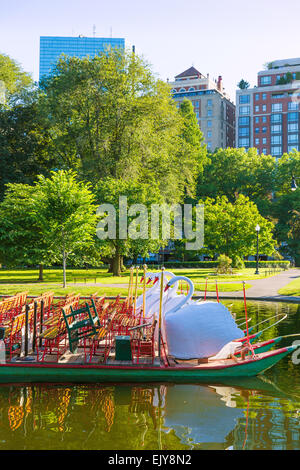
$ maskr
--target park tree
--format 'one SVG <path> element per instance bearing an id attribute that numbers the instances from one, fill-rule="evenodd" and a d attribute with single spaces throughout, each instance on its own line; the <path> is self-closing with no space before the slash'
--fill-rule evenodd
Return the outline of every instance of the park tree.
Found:
<path id="1" fill-rule="evenodd" d="M 180 104 L 179 111 L 183 119 L 183 126 L 181 134 L 180 159 L 182 167 L 182 171 L 186 173 L 186 178 L 183 180 L 189 183 L 186 187 L 186 196 L 191 197 L 195 195 L 196 183 L 198 177 L 203 174 L 203 168 L 207 160 L 207 151 L 202 132 L 199 127 L 197 118 L 192 105 L 191 101 L 185 98 Z"/>
<path id="2" fill-rule="evenodd" d="M 198 152 L 193 151 L 191 142 L 183 163 L 181 150 L 183 143 L 184 119 L 178 111 L 170 92 L 169 86 L 156 78 L 144 60 L 135 54 L 118 50 L 113 50 L 91 58 L 64 57 L 59 61 L 53 75 L 40 83 L 44 94 L 41 103 L 52 130 L 52 139 L 51 154 L 58 158 L 60 168 L 71 168 L 77 171 L 80 177 L 90 181 L 95 186 L 101 178 L 111 177 L 129 181 L 133 179 L 141 182 L 158 183 L 161 194 L 168 200 L 179 200 L 191 186 L 199 160 Z"/>
<path id="3" fill-rule="evenodd" d="M 112 231 L 112 237 L 102 238 L 102 244 L 106 251 L 106 258 L 110 265 L 110 270 L 114 276 L 120 276 L 122 269 L 122 262 L 124 256 L 136 258 L 139 253 L 142 257 L 147 257 L 150 252 L 158 252 L 161 246 L 167 245 L 167 240 L 163 240 L 161 234 L 156 238 L 151 238 L 151 208 L 152 204 L 161 204 L 165 201 L 160 192 L 157 184 L 147 182 L 143 183 L 136 180 L 129 181 L 122 179 L 117 180 L 111 177 L 107 177 L 98 184 L 95 190 L 96 199 L 99 206 L 103 204 L 110 204 L 114 210 L 112 222 L 115 220 L 115 230 Z M 105 225 L 107 220 L 106 213 L 103 208 L 100 221 L 103 231 L 107 232 Z M 128 209 L 124 213 L 124 206 L 120 205 L 120 197 L 125 197 L 128 199 L 122 201 Z M 123 224 L 120 232 L 120 223 Z M 138 204 L 135 208 L 132 205 Z"/>
<path id="4" fill-rule="evenodd" d="M 300 199 L 300 192 L 299 188 L 295 191 L 291 191 L 291 186 L 292 176 L 298 177 L 300 174 L 300 152 L 295 151 L 283 155 L 278 162 L 277 167 L 275 193 L 275 198 L 272 207 L 272 215 L 276 223 L 276 237 L 281 243 L 280 249 L 283 255 L 293 257 L 298 266 L 300 263 L 300 248 L 299 225 Z"/>
<path id="5" fill-rule="evenodd" d="M 51 258 L 53 262 L 62 262 L 63 268 L 63 287 L 66 287 L 66 271 L 67 261 L 70 256 L 77 253 L 85 248 L 88 249 L 93 245 L 97 219 L 94 198 L 89 184 L 77 181 L 76 174 L 71 171 L 65 171 L 61 170 L 56 172 L 52 172 L 50 178 L 46 178 L 42 175 L 38 176 L 37 182 L 34 188 L 32 212 L 37 226 L 39 235 L 51 254 Z"/>
<path id="6" fill-rule="evenodd" d="M 204 216 L 205 220 L 204 229 L 204 240 L 205 246 L 202 251 L 208 253 L 212 256 L 223 254 L 232 258 L 239 256 L 240 258 L 251 255 L 256 255 L 256 233 L 255 228 L 258 223 L 260 226 L 260 254 L 271 255 L 274 251 L 276 242 L 273 238 L 274 224 L 261 216 L 255 204 L 243 195 L 239 195 L 232 204 L 226 196 L 221 196 L 214 199 L 208 198 L 202 201 L 204 205 Z"/>
<path id="7" fill-rule="evenodd" d="M 0 104 L 9 106 L 12 99 L 13 101 L 15 96 L 20 96 L 20 94 L 23 90 L 28 88 L 33 85 L 33 81 L 30 75 L 22 70 L 21 66 L 13 59 L 7 55 L 3 54 L 0 54 Z"/>
<path id="8" fill-rule="evenodd" d="M 67 260 L 70 258 L 74 264 L 92 261 L 99 258 L 95 249 L 96 237 L 96 207 L 93 202 L 94 198 L 88 185 L 76 180 L 76 175 L 70 171 L 52 172 L 50 179 L 39 174 L 35 185 L 9 184 L 4 199 L 0 205 L 0 262 L 8 266 L 29 265 L 40 264 L 39 280 L 43 281 L 43 266 L 61 262 L 63 266 L 63 285 L 66 286 L 66 270 Z"/>
<path id="9" fill-rule="evenodd" d="M 233 148 L 219 149 L 210 155 L 208 162 L 205 164 L 203 174 L 200 173 L 197 190 L 198 198 L 209 197 L 213 198 L 224 195 L 233 203 L 238 194 L 242 194 L 250 198 L 258 207 L 260 212 L 265 216 L 270 215 L 270 210 L 272 191 L 274 190 L 277 170 L 275 158 L 269 155 L 259 155 L 254 148 L 247 151 L 242 148 L 237 149 Z"/>
<path id="10" fill-rule="evenodd" d="M 36 89 L 23 94 L 21 102 L 9 107 L 0 107 L 0 146 L 1 150 L 0 167 L 0 200 L 2 199 L 8 183 L 16 183 L 33 184 L 37 174 L 49 175 L 49 171 L 57 166 L 53 157 L 48 152 L 50 140 L 50 130 L 47 125 L 48 121 L 44 117 L 39 108 L 39 93 Z"/>
<path id="11" fill-rule="evenodd" d="M 33 199 L 35 188 L 31 185 L 21 184 L 8 184 L 3 201 L 0 204 L 0 264 L 10 267 L 39 265 L 39 280 L 43 281 L 43 267 L 45 263 L 51 264 L 51 253 L 47 246 L 43 241 L 39 234 L 36 220 L 33 214 Z"/>

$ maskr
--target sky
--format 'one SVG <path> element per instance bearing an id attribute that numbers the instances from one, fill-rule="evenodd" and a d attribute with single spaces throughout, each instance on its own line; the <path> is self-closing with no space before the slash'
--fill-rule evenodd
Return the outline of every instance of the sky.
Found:
<path id="1" fill-rule="evenodd" d="M 226 91 L 235 102 L 236 85 L 243 77 L 253 87 L 256 83 L 257 72 L 263 69 L 266 62 L 287 58 L 300 57 L 300 30 L 299 26 L 300 8 L 300 0 L 249 0 L 245 2 L 238 0 L 113 0 L 0 0 L 0 52 L 8 55 L 17 61 L 37 81 L 39 77 L 39 36 L 93 36 L 93 26 L 96 26 L 96 37 L 124 37 L 128 48 L 135 44 L 137 54 L 142 55 L 151 66 L 153 71 L 159 78 L 172 81 L 176 75 L 193 65 L 202 73 L 216 79 L 221 74 Z"/>

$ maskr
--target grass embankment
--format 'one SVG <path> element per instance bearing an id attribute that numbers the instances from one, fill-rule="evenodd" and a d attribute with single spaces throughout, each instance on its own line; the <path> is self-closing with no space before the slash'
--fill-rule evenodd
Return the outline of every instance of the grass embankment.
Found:
<path id="1" fill-rule="evenodd" d="M 278 292 L 280 295 L 291 296 L 300 296 L 300 277 L 297 278 L 279 290 Z"/>
<path id="2" fill-rule="evenodd" d="M 10 295 L 19 292 L 28 291 L 29 295 L 39 295 L 44 292 L 48 291 L 52 291 L 57 295 L 65 295 L 66 293 L 77 292 L 83 295 L 89 295 L 96 292 L 100 295 L 115 296 L 119 294 L 126 296 L 128 292 L 129 270 L 125 272 L 119 277 L 114 277 L 104 269 L 99 268 L 97 269 L 71 269 L 67 271 L 67 281 L 68 287 L 64 289 L 62 286 L 62 269 L 44 269 L 44 282 L 37 282 L 38 271 L 33 269 L 18 269 L 12 270 L 0 269 L 0 295 Z M 216 288 L 215 281 L 218 280 L 218 288 L 219 292 L 223 292 L 238 291 L 242 290 L 242 280 L 249 281 L 252 279 L 261 279 L 276 274 L 266 270 L 261 270 L 260 275 L 255 275 L 252 268 L 243 269 L 232 274 L 220 275 L 216 274 L 214 270 L 202 268 L 198 269 L 190 268 L 192 269 L 171 269 L 172 273 L 190 278 L 193 282 L 195 287 L 195 291 L 203 293 L 205 289 L 205 280 L 208 279 L 208 292 L 215 292 Z M 137 292 L 141 294 L 141 283 Z M 251 284 L 246 284 L 246 288 L 251 287 Z M 183 291 L 187 287 L 183 284 Z"/>

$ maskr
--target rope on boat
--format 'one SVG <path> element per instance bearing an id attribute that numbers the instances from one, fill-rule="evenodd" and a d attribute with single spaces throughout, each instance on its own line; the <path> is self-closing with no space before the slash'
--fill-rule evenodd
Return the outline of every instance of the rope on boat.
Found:
<path id="1" fill-rule="evenodd" d="M 245 321 L 241 323 L 237 323 L 238 328 L 239 327 L 245 324 L 246 322 Z M 249 323 L 252 319 L 252 318 L 251 316 L 248 320 Z"/>
<path id="2" fill-rule="evenodd" d="M 287 318 L 287 316 L 289 315 L 285 314 L 284 315 L 281 319 L 274 323 L 275 324 L 270 325 L 259 332 L 261 333 L 274 326 L 279 323 L 286 318 Z"/>
<path id="3" fill-rule="evenodd" d="M 260 322 L 254 325 L 253 328 L 257 327 L 259 325 L 269 321 L 274 318 L 279 316 L 277 315 L 279 314 L 277 314 L 267 319 L 263 320 Z M 270 327 L 275 325 L 287 317 L 287 314 L 282 313 L 280 314 L 279 315 L 283 315 L 283 318 L 281 319 L 277 322 L 269 326 L 268 328 L 270 328 Z M 264 331 L 266 330 L 261 330 Z"/>

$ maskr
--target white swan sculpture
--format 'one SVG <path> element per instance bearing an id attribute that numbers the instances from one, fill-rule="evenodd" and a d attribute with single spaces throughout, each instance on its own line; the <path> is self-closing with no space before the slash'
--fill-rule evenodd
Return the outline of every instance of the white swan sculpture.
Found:
<path id="1" fill-rule="evenodd" d="M 163 318 L 163 329 L 165 332 L 168 349 L 168 353 L 178 359 L 185 359 L 206 358 L 216 354 L 228 343 L 244 336 L 244 332 L 237 326 L 229 311 L 223 304 L 211 301 L 207 301 L 198 303 L 191 301 L 194 289 L 193 284 L 190 279 L 183 276 L 176 276 L 169 281 L 168 285 L 171 286 L 180 280 L 186 281 L 189 285 L 189 294 L 182 299 L 175 298 L 173 302 L 172 308 L 168 308 L 164 313 Z"/>

